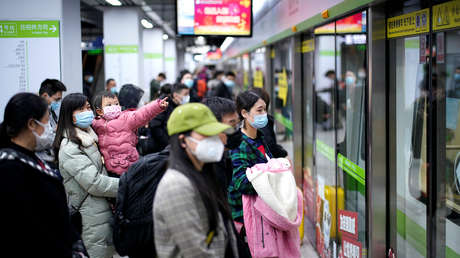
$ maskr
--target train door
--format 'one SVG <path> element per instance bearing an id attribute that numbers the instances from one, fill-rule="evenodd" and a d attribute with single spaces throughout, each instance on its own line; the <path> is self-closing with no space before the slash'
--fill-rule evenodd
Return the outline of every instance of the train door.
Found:
<path id="1" fill-rule="evenodd" d="M 391 15 L 387 20 L 387 35 L 389 46 L 389 146 L 389 225 L 390 245 L 397 257 L 460 257 L 460 175 L 458 165 L 460 149 L 459 132 L 460 73 L 460 1 L 452 1 L 435 5 L 438 1 L 419 1 L 408 1 L 402 5 L 397 16 Z"/>
<path id="2" fill-rule="evenodd" d="M 313 235 L 313 229 L 316 249 L 321 257 L 367 257 L 366 200 L 366 152 L 365 127 L 367 76 L 367 11 L 361 11 L 315 29 L 314 34 L 314 41 L 304 40 L 305 51 L 303 55 L 306 72 L 311 74 L 312 80 L 304 79 L 307 88 L 304 94 L 306 101 L 305 119 L 313 121 L 313 126 L 305 125 L 304 144 L 307 149 L 304 161 L 304 194 L 307 201 L 314 202 L 314 208 L 307 207 L 306 234 Z M 309 72 L 307 62 L 313 62 L 313 70 Z M 312 156 L 308 153 L 308 145 L 313 145 Z M 311 83 L 313 91 L 307 89 Z M 306 51 L 313 47 L 313 53 Z M 310 164 L 314 164 L 312 170 Z"/>

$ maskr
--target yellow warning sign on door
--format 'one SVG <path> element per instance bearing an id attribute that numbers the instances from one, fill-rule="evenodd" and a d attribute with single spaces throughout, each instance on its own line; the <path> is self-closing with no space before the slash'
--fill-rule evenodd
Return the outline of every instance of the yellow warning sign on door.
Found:
<path id="1" fill-rule="evenodd" d="M 308 40 L 306 40 L 302 42 L 302 53 L 305 53 L 314 51 L 315 47 L 314 40 L 312 39 Z"/>
<path id="2" fill-rule="evenodd" d="M 433 30 L 439 30 L 452 28 L 456 27 L 460 27 L 460 0 L 456 0 L 433 6 L 433 17 L 432 15 L 433 23 Z"/>
<path id="3" fill-rule="evenodd" d="M 263 88 L 263 72 L 260 70 L 256 70 L 256 71 L 254 75 L 254 79 L 253 86 L 259 88 Z"/>
<path id="4" fill-rule="evenodd" d="M 430 23 L 429 14 L 429 9 L 427 8 L 422 10 L 398 16 L 387 19 L 387 37 L 390 38 L 419 34 L 429 32 Z"/>

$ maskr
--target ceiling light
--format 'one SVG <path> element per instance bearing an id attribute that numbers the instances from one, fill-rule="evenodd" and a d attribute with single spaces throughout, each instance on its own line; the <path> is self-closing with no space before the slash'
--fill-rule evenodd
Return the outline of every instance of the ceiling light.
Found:
<path id="1" fill-rule="evenodd" d="M 153 24 L 148 21 L 149 20 L 143 19 L 141 21 L 142 26 L 147 29 L 149 29 L 153 28 Z"/>
<path id="2" fill-rule="evenodd" d="M 106 2 L 114 6 L 120 6 L 123 4 L 118 0 L 105 0 Z"/>
<path id="3" fill-rule="evenodd" d="M 226 38 L 220 47 L 221 51 L 224 52 L 225 52 L 227 48 L 231 45 L 234 40 L 234 38 L 232 37 L 226 37 Z"/>
<path id="4" fill-rule="evenodd" d="M 163 34 L 162 38 L 164 39 L 162 40 L 167 40 L 169 38 L 168 34 Z"/>

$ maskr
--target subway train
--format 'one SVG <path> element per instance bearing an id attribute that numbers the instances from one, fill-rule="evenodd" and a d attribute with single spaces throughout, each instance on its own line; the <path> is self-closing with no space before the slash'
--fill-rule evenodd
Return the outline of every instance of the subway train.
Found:
<path id="1" fill-rule="evenodd" d="M 269 111 L 275 118 L 278 141 L 286 148 L 295 165 L 296 180 L 304 195 L 304 241 L 309 241 L 320 257 L 460 257 L 460 1 L 343 1 L 314 13 L 300 1 L 276 5 L 254 26 L 252 38 L 237 38 L 229 45 L 219 66 L 236 74 L 240 91 L 253 87 L 264 88 L 271 96 Z M 292 16 L 302 16 L 301 22 L 292 22 Z M 280 26 L 286 27 L 279 33 L 272 33 Z M 316 3 L 318 9 L 331 3 Z"/>

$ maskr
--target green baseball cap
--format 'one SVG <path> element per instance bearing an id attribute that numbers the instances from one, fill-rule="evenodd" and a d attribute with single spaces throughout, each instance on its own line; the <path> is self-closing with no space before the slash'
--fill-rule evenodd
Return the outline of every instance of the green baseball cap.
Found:
<path id="1" fill-rule="evenodd" d="M 169 136 L 179 133 L 190 131 L 192 130 L 200 134 L 207 136 L 213 136 L 225 131 L 225 132 L 230 133 L 232 128 L 228 125 L 218 122 L 216 118 L 212 112 L 208 107 L 203 104 L 199 103 L 189 103 L 187 104 L 181 105 L 173 110 L 167 123 L 167 128 Z"/>

